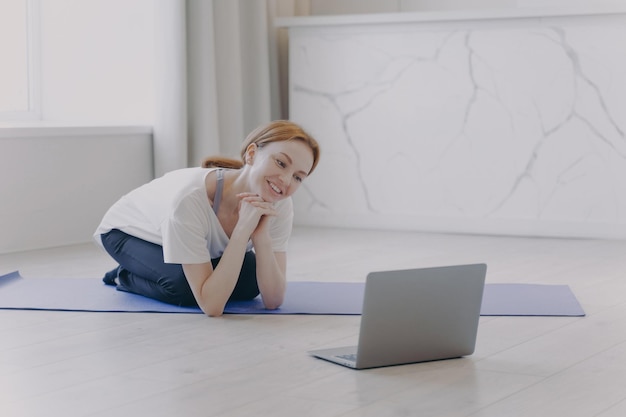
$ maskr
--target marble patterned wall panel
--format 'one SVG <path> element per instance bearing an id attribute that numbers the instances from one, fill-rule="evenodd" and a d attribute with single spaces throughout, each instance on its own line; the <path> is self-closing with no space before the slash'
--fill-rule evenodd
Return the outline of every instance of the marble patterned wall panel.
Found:
<path id="1" fill-rule="evenodd" d="M 486 233 L 626 237 L 626 15 L 567 18 L 535 18 L 486 21 L 432 22 L 290 29 L 290 118 L 304 125 L 322 144 L 322 160 L 295 200 L 297 223 L 313 225 L 336 225 Z"/>

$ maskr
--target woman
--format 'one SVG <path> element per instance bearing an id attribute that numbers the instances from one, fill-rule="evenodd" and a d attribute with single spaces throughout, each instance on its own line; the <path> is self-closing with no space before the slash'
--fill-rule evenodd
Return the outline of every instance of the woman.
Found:
<path id="1" fill-rule="evenodd" d="M 119 263 L 119 267 L 107 273 L 103 280 L 107 285 L 116 285 L 118 289 L 139 294 L 177 305 L 198 305 L 208 316 L 221 316 L 228 300 L 252 299 L 260 294 L 266 309 L 277 309 L 283 301 L 286 284 L 286 246 L 291 232 L 293 215 L 291 197 L 305 178 L 313 172 L 319 160 L 319 147 L 316 141 L 300 127 L 292 122 L 279 120 L 258 128 L 248 135 L 241 152 L 242 161 L 218 157 L 205 159 L 201 167 L 175 170 L 136 189 L 124 196 L 109 209 L 94 235 L 109 254 Z"/>

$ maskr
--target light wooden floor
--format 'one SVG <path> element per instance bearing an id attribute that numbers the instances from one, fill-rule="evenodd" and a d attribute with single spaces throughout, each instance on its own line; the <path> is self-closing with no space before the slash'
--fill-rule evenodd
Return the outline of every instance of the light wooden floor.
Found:
<path id="1" fill-rule="evenodd" d="M 293 280 L 362 281 L 370 270 L 398 269 L 485 261 L 489 266 L 487 281 L 569 284 L 588 314 L 585 318 L 481 317 L 476 354 L 461 359 L 360 371 L 354 371 L 309 357 L 307 349 L 357 343 L 359 316 L 254 316 L 232 315 L 214 319 L 200 315 L 0 311 L 0 417 L 45 416 L 164 416 L 324 416 L 456 416 L 501 417 L 514 416 L 623 417 L 626 413 L 626 241 L 517 238 L 298 228 L 291 242 L 288 277 Z M 78 277 L 97 280 L 113 263 L 92 244 L 0 256 L 0 274 L 18 269 L 26 277 Z"/>

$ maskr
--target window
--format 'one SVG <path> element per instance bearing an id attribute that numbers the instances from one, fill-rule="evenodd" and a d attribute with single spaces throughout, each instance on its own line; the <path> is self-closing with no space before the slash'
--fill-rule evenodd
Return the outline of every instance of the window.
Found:
<path id="1" fill-rule="evenodd" d="M 38 0 L 1 0 L 0 5 L 0 56 L 2 60 L 0 67 L 0 120 L 31 120 L 40 118 L 39 87 L 39 7 Z"/>

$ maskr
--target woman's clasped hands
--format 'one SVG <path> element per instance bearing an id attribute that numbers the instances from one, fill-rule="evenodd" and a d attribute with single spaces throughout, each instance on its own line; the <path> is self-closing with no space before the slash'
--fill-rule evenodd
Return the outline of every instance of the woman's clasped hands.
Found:
<path id="1" fill-rule="evenodd" d="M 241 227 L 248 235 L 252 237 L 263 232 L 268 232 L 267 225 L 271 216 L 276 216 L 277 214 L 273 203 L 265 201 L 258 195 L 253 193 L 245 192 L 236 195 L 240 199 L 239 210 L 239 217 L 237 223 L 237 227 Z"/>

